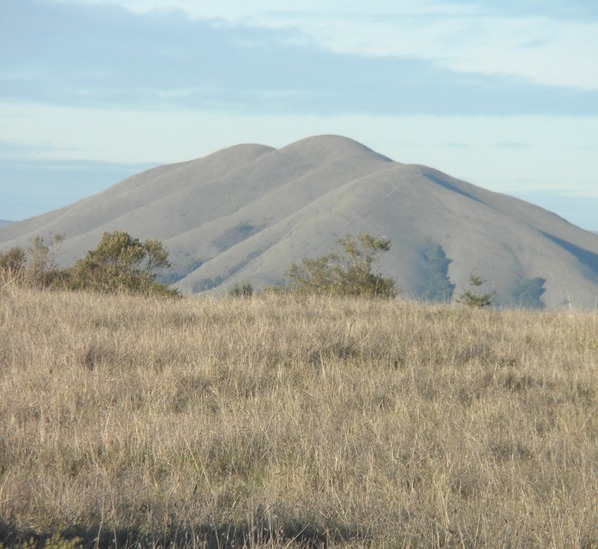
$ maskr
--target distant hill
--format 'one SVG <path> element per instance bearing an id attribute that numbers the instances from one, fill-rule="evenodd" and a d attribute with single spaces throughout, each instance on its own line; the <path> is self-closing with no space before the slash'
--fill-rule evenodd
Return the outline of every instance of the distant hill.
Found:
<path id="1" fill-rule="evenodd" d="M 5 220 L 0 220 L 0 226 L 6 225 L 12 223 L 11 221 Z"/>
<path id="2" fill-rule="evenodd" d="M 106 190 L 72 205 L 0 228 L 0 248 L 27 244 L 35 235 L 65 234 L 60 259 L 66 265 L 96 246 L 103 232 L 123 229 L 138 238 L 157 238 L 166 245 L 173 265 L 167 278 L 186 294 L 210 290 L 224 291 L 237 281 L 248 282 L 257 287 L 285 284 L 285 271 L 291 262 L 327 253 L 338 237 L 363 231 L 392 239 L 392 249 L 382 257 L 378 271 L 395 279 L 407 297 L 437 297 L 443 276 L 460 294 L 472 272 L 489 280 L 500 304 L 541 303 L 554 308 L 566 304 L 594 308 L 598 299 L 598 236 L 573 225 L 554 214 L 523 201 L 474 186 L 429 167 L 395 162 L 346 137 L 317 135 L 279 149 L 253 144 L 237 145 L 191 161 L 157 167 L 126 179 Z"/>

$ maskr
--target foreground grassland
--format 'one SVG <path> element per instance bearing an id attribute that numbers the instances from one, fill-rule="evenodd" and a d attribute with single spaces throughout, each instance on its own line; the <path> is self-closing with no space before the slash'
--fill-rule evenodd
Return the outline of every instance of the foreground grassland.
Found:
<path id="1" fill-rule="evenodd" d="M 473 310 L 456 306 L 426 306 L 400 301 L 273 297 L 245 299 L 177 300 L 40 292 L 8 287 L 0 290 L 0 540 L 8 547 L 58 534 L 64 544 L 77 536 L 84 546 L 269 547 L 598 547 L 598 315 L 594 313 Z"/>

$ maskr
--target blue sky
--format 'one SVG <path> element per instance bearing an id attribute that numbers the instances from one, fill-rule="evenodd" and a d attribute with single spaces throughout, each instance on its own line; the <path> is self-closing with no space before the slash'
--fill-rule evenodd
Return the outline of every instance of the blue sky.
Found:
<path id="1" fill-rule="evenodd" d="M 280 147 L 310 135 L 330 133 L 348 136 L 400 162 L 425 164 L 491 190 L 520 197 L 552 210 L 585 229 L 598 230 L 598 3 L 594 0 L 528 0 L 492 2 L 477 0 L 372 0 L 368 3 L 349 0 L 263 0 L 249 3 L 233 0 L 3 0 L 0 11 L 0 219 L 20 220 L 62 206 L 108 187 L 127 176 L 154 165 L 196 158 L 237 143 L 254 142 Z"/>

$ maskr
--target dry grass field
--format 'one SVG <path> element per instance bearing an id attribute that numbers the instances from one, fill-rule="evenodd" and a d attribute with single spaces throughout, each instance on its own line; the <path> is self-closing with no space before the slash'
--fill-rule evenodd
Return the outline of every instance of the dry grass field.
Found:
<path id="1" fill-rule="evenodd" d="M 471 310 L 465 307 L 422 305 L 403 301 L 270 297 L 176 300 L 35 291 L 8 286 L 0 290 L 0 541 L 5 546 L 27 546 L 152 547 L 427 547 L 598 548 L 598 313 Z"/>

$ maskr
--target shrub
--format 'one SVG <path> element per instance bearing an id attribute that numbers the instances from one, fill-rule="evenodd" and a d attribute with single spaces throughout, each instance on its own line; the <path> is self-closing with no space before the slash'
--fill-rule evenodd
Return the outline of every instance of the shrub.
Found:
<path id="1" fill-rule="evenodd" d="M 229 290 L 228 295 L 232 297 L 242 297 L 247 298 L 252 297 L 254 291 L 252 285 L 249 283 L 237 283 Z"/>
<path id="2" fill-rule="evenodd" d="M 147 240 L 143 242 L 122 231 L 116 231 L 111 233 L 105 233 L 96 249 L 89 251 L 85 257 L 77 262 L 72 270 L 72 287 L 76 289 L 88 289 L 105 292 L 124 291 L 172 296 L 177 296 L 178 292 L 155 280 L 156 270 L 171 266 L 167 259 L 168 254 L 161 243 L 156 240 Z"/>
<path id="3" fill-rule="evenodd" d="M 56 256 L 60 246 L 64 239 L 63 235 L 58 234 L 53 236 L 52 240 L 50 244 L 46 244 L 42 237 L 37 236 L 32 240 L 32 244 L 28 251 L 28 261 L 25 275 L 28 285 L 41 288 L 55 287 L 61 285 L 67 274 L 63 270 L 59 269 L 56 263 Z"/>
<path id="4" fill-rule="evenodd" d="M 42 237 L 37 236 L 32 240 L 30 248 L 13 247 L 6 252 L 0 253 L 0 276 L 4 284 L 15 282 L 20 285 L 39 288 L 59 287 L 63 285 L 68 273 L 58 268 L 56 261 L 57 251 L 64 238 L 62 235 L 54 235 L 50 244 L 46 244 Z"/>
<path id="5" fill-rule="evenodd" d="M 0 282 L 4 285 L 15 281 L 20 284 L 24 275 L 27 256 L 26 251 L 20 247 L 14 247 L 5 252 L 0 252 Z"/>
<path id="6" fill-rule="evenodd" d="M 392 298 L 397 294 L 394 280 L 372 272 L 372 263 L 380 254 L 390 249 L 390 241 L 387 237 L 378 238 L 361 232 L 357 237 L 348 235 L 337 241 L 341 248 L 341 252 L 332 252 L 317 258 L 302 258 L 300 266 L 293 263 L 286 272 L 291 282 L 290 291 L 324 295 L 362 296 Z"/>

